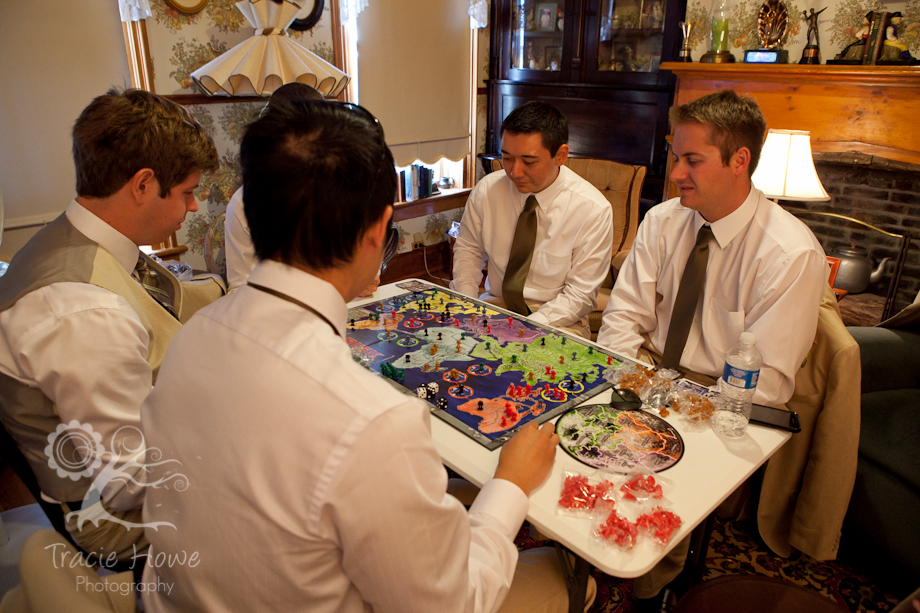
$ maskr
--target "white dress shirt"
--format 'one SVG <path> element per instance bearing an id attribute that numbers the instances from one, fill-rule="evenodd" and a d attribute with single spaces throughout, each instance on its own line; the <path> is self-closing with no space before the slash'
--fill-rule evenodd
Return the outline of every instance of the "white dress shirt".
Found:
<path id="1" fill-rule="evenodd" d="M 356 364 L 344 337 L 348 310 L 340 294 L 326 281 L 271 260 L 257 264 L 249 280 L 307 303 L 329 321 L 293 303 L 248 286 L 198 312 L 174 338 L 160 371 L 156 388 L 141 410 L 149 448 L 159 447 L 164 459 L 182 462 L 157 467 L 149 478 L 158 479 L 174 469 L 187 477 L 188 488 L 159 488 L 148 491 L 144 509 L 145 521 L 170 521 L 175 527 L 146 531 L 154 552 L 196 554 L 199 563 L 145 568 L 144 582 L 163 586 L 143 596 L 147 611 L 371 611 L 382 612 L 494 611 L 502 601 L 513 578 L 518 553 L 512 541 L 528 510 L 528 499 L 516 485 L 495 479 L 486 484 L 469 513 L 446 492 L 447 476 L 430 436 L 429 412 L 424 402 L 399 392 L 386 381 Z"/>
<path id="2" fill-rule="evenodd" d="M 610 268 L 613 236 L 612 210 L 610 204 L 600 191 L 563 165 L 556 179 L 549 187 L 536 194 L 538 227 L 533 257 L 523 292 L 524 299 L 544 303 L 529 318 L 535 322 L 559 327 L 572 325 L 595 308 L 598 291 Z M 488 276 L 485 287 L 492 295 L 501 297 L 502 284 L 519 216 L 529 195 L 520 193 L 503 170 L 489 174 L 473 190 L 466 205 L 454 251 L 454 259 L 452 288 L 468 296 L 477 297 L 484 264 L 488 261 Z"/>
<path id="3" fill-rule="evenodd" d="M 755 334 L 763 362 L 754 402 L 779 407 L 792 396 L 795 375 L 812 345 L 817 327 L 818 309 L 828 277 L 828 265 L 824 251 L 812 232 L 800 221 L 753 188 L 741 207 L 711 225 L 715 239 L 710 244 L 705 284 L 681 359 L 682 367 L 718 378 L 722 373 L 727 353 L 745 330 Z M 639 228 L 637 238 L 620 272 L 605 312 L 597 343 L 632 358 L 647 338 L 659 353 L 664 350 L 674 304 L 686 262 L 694 246 L 699 228 L 706 222 L 699 213 L 681 206 L 678 197 L 650 209 Z"/>
<path id="4" fill-rule="evenodd" d="M 233 195 L 228 203 L 225 215 L 225 251 L 228 286 L 228 294 L 236 291 L 241 285 L 245 284 L 257 261 L 247 220 L 245 216 L 243 197 L 243 188 L 241 187 Z"/>
<path id="5" fill-rule="evenodd" d="M 27 386 L 40 389 L 55 404 L 63 424 L 75 420 L 90 427 L 103 438 L 99 441 L 106 451 L 119 451 L 112 466 L 119 472 L 136 473 L 135 469 L 122 468 L 137 456 L 144 457 L 144 447 L 138 436 L 140 425 L 140 405 L 152 387 L 152 369 L 147 361 L 149 337 L 138 316 L 126 299 L 110 291 L 88 283 L 64 282 L 49 285 L 25 295 L 12 307 L 0 313 L 0 371 Z M 133 272 L 139 256 L 138 245 L 73 200 L 64 214 L 77 230 L 109 252 L 129 272 Z M 143 499 L 143 473 L 134 476 L 141 482 L 130 486 L 120 479 L 109 481 L 101 493 L 108 506 L 119 511 L 139 508 Z M 93 451 L 85 458 L 89 466 L 97 456 L 103 459 L 102 469 L 109 458 Z M 137 447 L 137 455 L 122 452 Z"/>

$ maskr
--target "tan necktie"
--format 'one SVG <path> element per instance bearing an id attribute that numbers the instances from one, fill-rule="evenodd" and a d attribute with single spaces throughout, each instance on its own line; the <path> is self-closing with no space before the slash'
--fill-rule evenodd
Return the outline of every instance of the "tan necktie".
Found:
<path id="1" fill-rule="evenodd" d="M 538 224 L 536 210 L 538 203 L 534 195 L 530 195 L 527 199 L 524 207 L 518 218 L 507 267 L 502 285 L 502 297 L 508 309 L 523 315 L 527 315 L 531 313 L 523 298 L 523 290 L 532 260 Z"/>
<path id="2" fill-rule="evenodd" d="M 679 368 L 681 358 L 690 330 L 705 280 L 710 240 L 713 236 L 711 226 L 705 225 L 700 228 L 695 245 L 689 256 L 683 272 L 672 314 L 667 338 L 661 364 L 670 368 Z"/>
<path id="3" fill-rule="evenodd" d="M 157 271 L 153 271 L 142 254 L 138 258 L 135 270 L 136 278 L 141 284 L 152 298 L 170 313 L 174 318 L 179 319 L 169 293 L 157 286 L 156 279 L 158 275 Z"/>

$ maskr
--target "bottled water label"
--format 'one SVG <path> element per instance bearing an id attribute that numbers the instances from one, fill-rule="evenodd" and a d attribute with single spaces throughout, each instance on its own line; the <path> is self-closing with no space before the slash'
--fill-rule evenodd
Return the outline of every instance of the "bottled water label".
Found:
<path id="1" fill-rule="evenodd" d="M 737 368 L 726 363 L 724 368 L 722 377 L 725 382 L 735 387 L 746 390 L 756 388 L 759 377 L 760 370 L 753 371 Z"/>

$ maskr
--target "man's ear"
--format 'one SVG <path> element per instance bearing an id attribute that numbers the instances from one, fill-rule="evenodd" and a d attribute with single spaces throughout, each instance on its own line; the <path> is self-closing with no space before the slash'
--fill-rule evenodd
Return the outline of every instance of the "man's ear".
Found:
<path id="1" fill-rule="evenodd" d="M 562 166 L 567 159 L 569 151 L 569 146 L 566 144 L 562 144 L 554 157 L 554 160 L 557 166 Z"/>
<path id="2" fill-rule="evenodd" d="M 159 185 L 153 170 L 149 168 L 143 168 L 138 171 L 129 179 L 128 184 L 132 195 L 138 203 L 146 202 L 150 197 L 156 197 L 159 193 Z"/>
<path id="3" fill-rule="evenodd" d="M 381 248 L 385 241 L 391 218 L 393 208 L 391 204 L 387 206 L 380 218 L 369 227 L 365 234 L 365 240 L 371 241 L 371 245 L 376 249 Z"/>
<path id="4" fill-rule="evenodd" d="M 733 174 L 737 176 L 741 175 L 743 173 L 747 176 L 747 170 L 751 161 L 751 155 L 750 150 L 746 147 L 740 147 L 732 156 L 730 164 Z"/>

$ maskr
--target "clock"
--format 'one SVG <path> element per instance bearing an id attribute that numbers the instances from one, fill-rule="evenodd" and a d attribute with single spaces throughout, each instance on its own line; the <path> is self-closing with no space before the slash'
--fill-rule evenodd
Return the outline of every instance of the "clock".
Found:
<path id="1" fill-rule="evenodd" d="M 783 49 L 758 49 L 756 50 L 746 50 L 744 53 L 744 63 L 769 64 L 788 63 L 788 51 Z"/>

